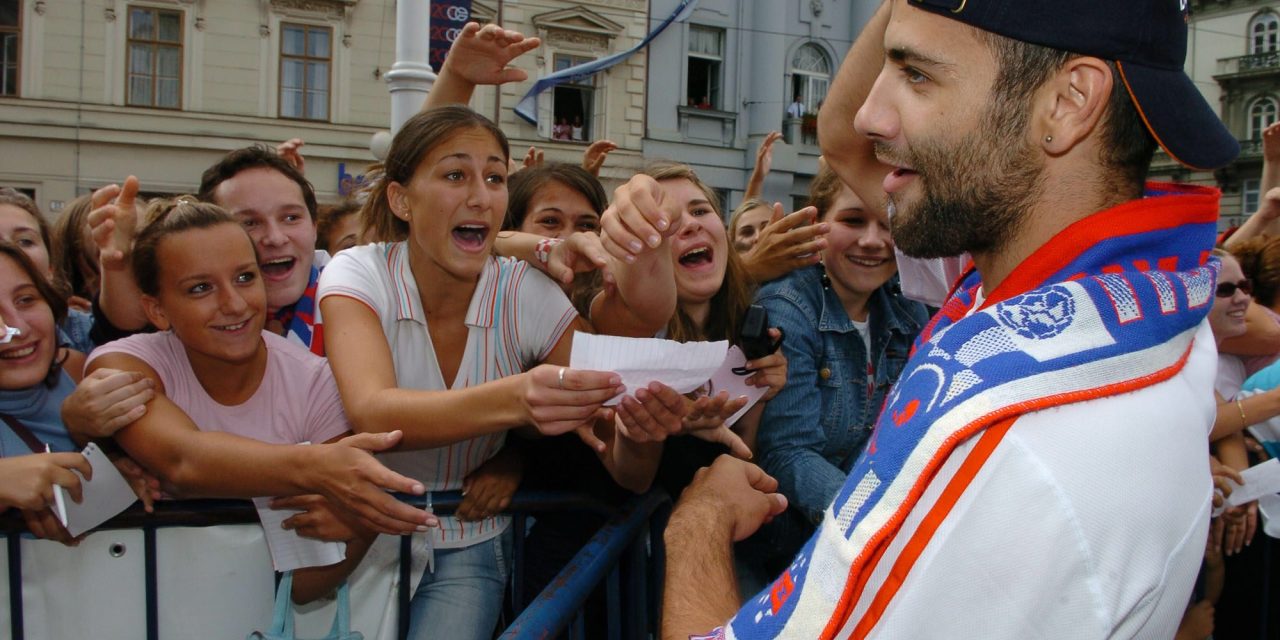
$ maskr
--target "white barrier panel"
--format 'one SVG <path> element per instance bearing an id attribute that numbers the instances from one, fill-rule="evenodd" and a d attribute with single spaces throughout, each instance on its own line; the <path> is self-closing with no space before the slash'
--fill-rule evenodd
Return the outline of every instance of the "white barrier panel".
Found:
<path id="1" fill-rule="evenodd" d="M 267 630 L 273 613 L 274 584 L 270 559 L 260 525 L 157 528 L 157 589 L 160 639 L 169 640 L 239 639 L 256 629 Z M 138 640 L 146 637 L 145 565 L 143 532 L 139 528 L 90 533 L 78 548 L 70 548 L 51 542 L 26 538 L 22 539 L 23 608 L 26 637 L 31 639 L 92 638 L 99 640 Z M 397 633 L 398 538 L 383 535 L 351 578 L 352 628 L 371 640 L 393 640 Z M 328 631 L 335 612 L 332 598 L 297 609 L 297 632 L 300 637 L 321 637 Z M 9 637 L 10 623 L 7 552 L 0 561 L 0 639 Z M 414 584 L 422 572 L 424 562 L 419 559 L 413 566 Z M 420 536 L 415 545 L 421 550 L 423 543 Z"/>

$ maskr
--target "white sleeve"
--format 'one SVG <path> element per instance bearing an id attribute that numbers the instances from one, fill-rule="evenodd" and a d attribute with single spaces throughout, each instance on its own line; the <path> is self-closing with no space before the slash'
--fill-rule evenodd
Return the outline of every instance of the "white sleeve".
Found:
<path id="1" fill-rule="evenodd" d="M 903 295 L 907 298 L 935 308 L 940 308 L 945 302 L 950 291 L 964 271 L 969 259 L 967 254 L 951 258 L 925 259 L 909 257 L 895 248 L 895 254 Z"/>
<path id="2" fill-rule="evenodd" d="M 360 246 L 341 252 L 330 260 L 321 273 L 317 289 L 317 305 L 328 296 L 335 295 L 353 298 L 367 305 L 381 318 L 391 307 L 389 275 L 385 273 L 385 260 L 382 244 Z"/>
<path id="3" fill-rule="evenodd" d="M 524 263 L 518 263 L 516 268 L 524 271 L 522 278 L 517 278 L 516 305 L 508 305 L 507 314 L 513 314 L 519 329 L 520 353 L 529 366 L 545 359 L 578 315 L 572 304 L 558 285 L 546 275 Z"/>

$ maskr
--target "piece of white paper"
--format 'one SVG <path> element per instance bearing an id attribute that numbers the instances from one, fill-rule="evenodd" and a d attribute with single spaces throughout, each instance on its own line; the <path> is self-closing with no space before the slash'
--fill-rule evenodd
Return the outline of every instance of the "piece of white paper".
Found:
<path id="1" fill-rule="evenodd" d="M 85 480 L 77 470 L 71 471 L 81 478 L 82 501 L 78 503 L 73 501 L 68 491 L 61 486 L 55 485 L 55 512 L 62 524 L 72 536 L 78 536 L 94 528 L 128 508 L 137 500 L 137 496 L 117 468 L 95 443 L 90 443 L 82 452 L 92 468 L 92 480 Z"/>
<path id="2" fill-rule="evenodd" d="M 741 375 L 733 372 L 734 368 L 744 367 L 747 360 L 741 349 L 736 346 L 731 346 L 728 350 L 724 361 L 721 366 L 711 377 L 705 389 L 707 395 L 715 395 L 721 392 L 727 392 L 731 400 L 745 395 L 748 399 L 747 403 L 733 415 L 725 421 L 725 425 L 732 426 L 768 391 L 768 387 L 757 387 L 745 383 L 751 374 Z"/>
<path id="3" fill-rule="evenodd" d="M 1251 467 L 1242 471 L 1240 475 L 1245 481 L 1245 485 L 1236 485 L 1234 481 L 1228 480 L 1232 487 L 1231 495 L 1227 499 L 1227 505 L 1236 506 L 1251 502 L 1263 496 L 1280 492 L 1280 459 L 1273 459 Z"/>
<path id="4" fill-rule="evenodd" d="M 264 530 L 274 568 L 278 572 L 282 572 L 311 567 L 332 565 L 342 561 L 345 557 L 345 543 L 324 541 L 302 537 L 295 531 L 281 528 L 283 521 L 302 511 L 291 509 L 273 509 L 269 507 L 271 497 L 258 497 L 253 500 Z"/>
<path id="5" fill-rule="evenodd" d="M 709 380 L 725 361 L 728 341 L 683 343 L 655 338 L 631 338 L 596 335 L 578 332 L 574 336 L 570 368 L 614 372 L 620 376 L 628 395 L 656 380 L 683 394 L 696 390 Z M 616 405 L 621 399 L 621 394 L 604 403 L 609 406 Z"/>

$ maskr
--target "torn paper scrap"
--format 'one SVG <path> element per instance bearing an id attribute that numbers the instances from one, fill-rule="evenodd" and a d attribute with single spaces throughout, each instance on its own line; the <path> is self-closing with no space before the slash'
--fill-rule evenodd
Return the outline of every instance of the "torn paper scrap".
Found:
<path id="1" fill-rule="evenodd" d="M 728 341 L 683 343 L 655 338 L 631 338 L 595 335 L 578 332 L 574 334 L 570 368 L 614 372 L 620 376 L 628 395 L 656 380 L 681 393 L 688 393 L 697 389 L 707 382 L 724 362 L 728 346 Z M 617 404 L 622 399 L 620 395 L 604 403 L 610 406 Z"/>
<path id="2" fill-rule="evenodd" d="M 1250 467 L 1240 473 L 1246 484 L 1238 485 L 1228 479 L 1232 487 L 1232 493 L 1227 499 L 1227 505 L 1236 506 L 1254 501 L 1263 496 L 1280 492 L 1280 460 L 1274 458 L 1263 463 Z"/>
<path id="3" fill-rule="evenodd" d="M 732 426 L 768 391 L 768 387 L 758 387 L 747 384 L 746 381 L 752 374 L 741 375 L 734 373 L 733 369 L 743 367 L 747 360 L 741 349 L 736 346 L 731 346 L 722 365 L 712 376 L 705 388 L 706 395 L 715 395 L 721 392 L 727 392 L 731 400 L 743 396 L 748 397 L 748 402 L 724 422 L 727 426 Z"/>
<path id="4" fill-rule="evenodd" d="M 62 524 L 74 538 L 94 528 L 128 508 L 137 500 L 136 494 L 111 460 L 101 450 L 96 443 L 90 443 L 82 452 L 92 468 L 92 480 L 85 480 L 78 471 L 72 470 L 81 480 L 82 501 L 75 503 L 67 490 L 55 484 L 55 512 Z"/>

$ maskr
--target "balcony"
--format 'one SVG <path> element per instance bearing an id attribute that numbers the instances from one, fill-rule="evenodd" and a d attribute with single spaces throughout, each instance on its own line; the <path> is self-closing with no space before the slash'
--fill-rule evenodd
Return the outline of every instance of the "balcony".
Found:
<path id="1" fill-rule="evenodd" d="M 736 140 L 737 113 L 713 109 L 702 109 L 694 107 L 677 106 L 679 128 L 685 142 L 726 147 L 732 147 Z"/>
<path id="2" fill-rule="evenodd" d="M 1280 51 L 1272 51 L 1264 53 L 1219 59 L 1217 71 L 1214 78 L 1219 81 L 1223 80 L 1265 75 L 1280 72 Z"/>

